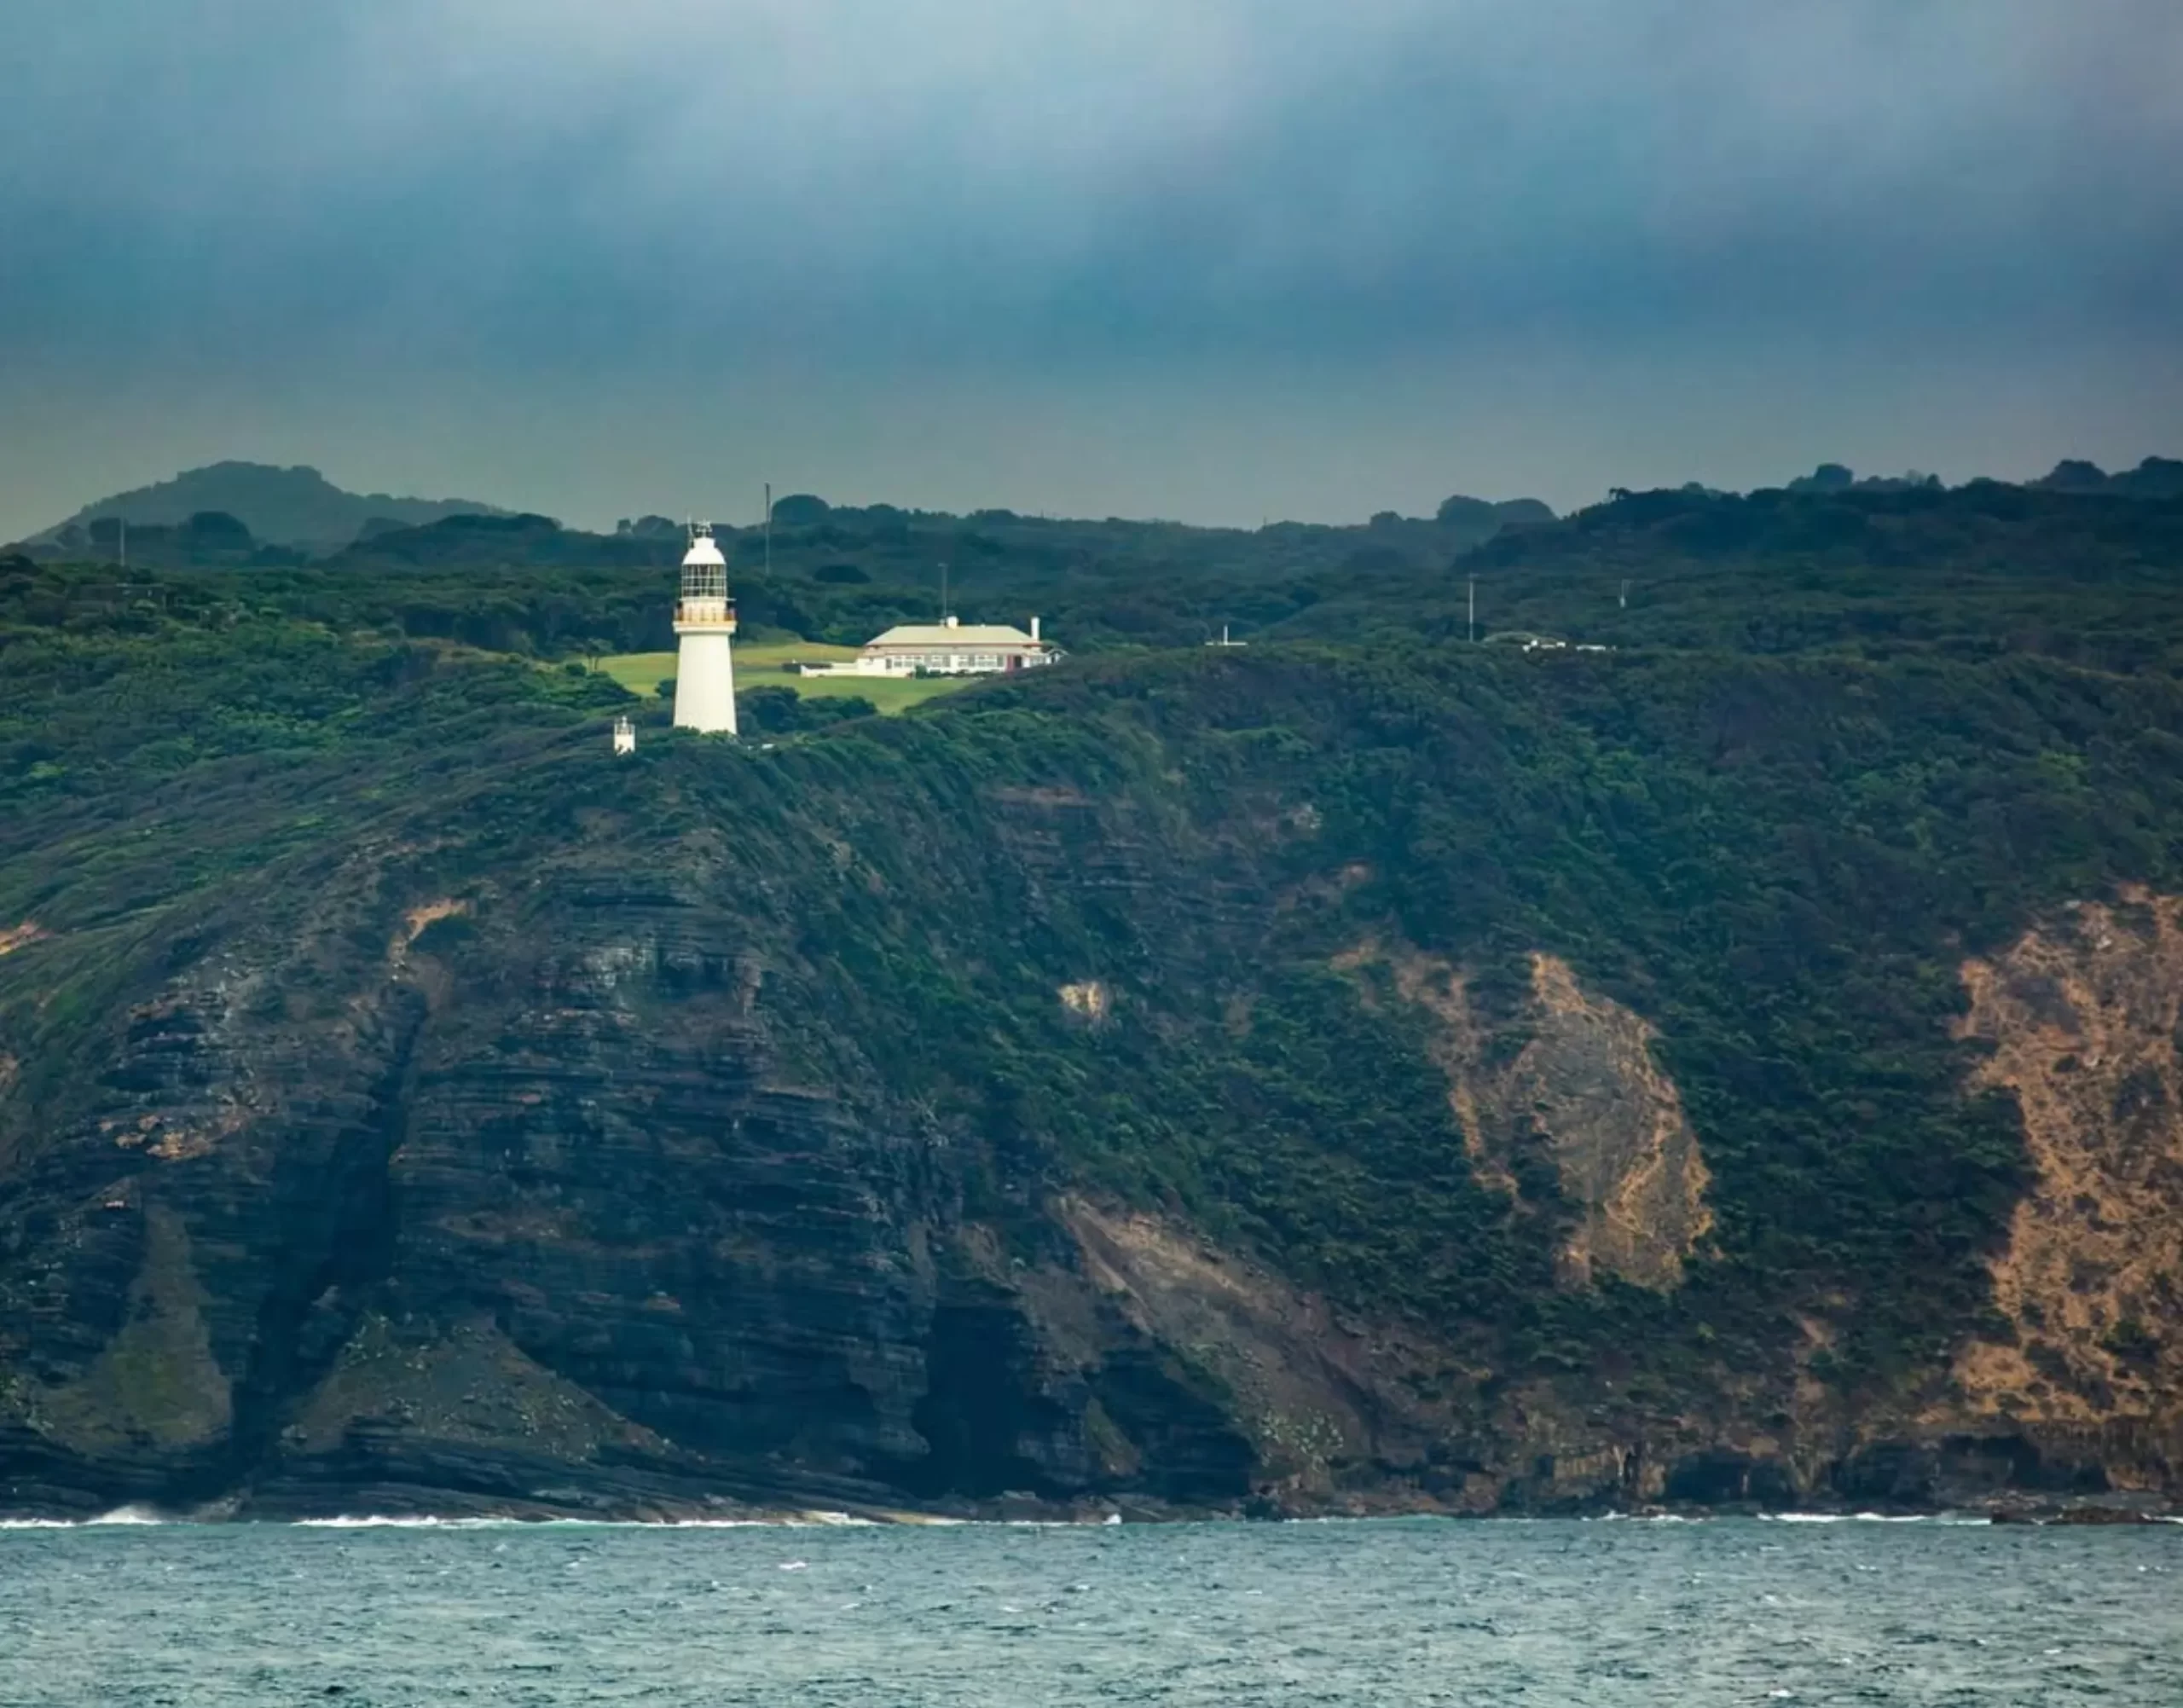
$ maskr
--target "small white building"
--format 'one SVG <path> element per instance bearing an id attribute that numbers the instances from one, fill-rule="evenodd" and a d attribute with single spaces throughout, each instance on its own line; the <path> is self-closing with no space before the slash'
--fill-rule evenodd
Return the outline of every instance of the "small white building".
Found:
<path id="1" fill-rule="evenodd" d="M 965 625 L 952 615 L 938 623 L 899 625 L 865 644 L 857 660 L 843 663 L 802 665 L 802 673 L 808 675 L 905 676 L 917 675 L 964 675 L 1010 673 L 1053 663 L 1063 654 L 1040 635 L 1040 619 L 1033 617 L 1028 633 L 1010 625 Z"/>

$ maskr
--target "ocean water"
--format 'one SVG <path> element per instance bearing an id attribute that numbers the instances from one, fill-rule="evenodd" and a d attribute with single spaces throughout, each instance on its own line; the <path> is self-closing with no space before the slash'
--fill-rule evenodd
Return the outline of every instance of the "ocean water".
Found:
<path id="1" fill-rule="evenodd" d="M 2183 1526 L 2092 1531 L 1890 1522 L 1403 1522 L 1254 1526 L 815 1527 L 98 1526 L 0 1530 L 0 1705 L 527 1705 L 613 1704 L 1073 1708 L 1073 1705 L 1337 1705 L 1395 1708 L 1408 1705 L 1920 1705 L 2175 1708 L 2183 1704 Z"/>

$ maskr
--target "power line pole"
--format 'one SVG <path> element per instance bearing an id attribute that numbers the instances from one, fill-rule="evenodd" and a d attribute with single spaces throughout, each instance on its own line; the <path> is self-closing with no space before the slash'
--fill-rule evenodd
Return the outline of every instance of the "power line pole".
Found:
<path id="1" fill-rule="evenodd" d="M 773 510 L 770 482 L 764 484 L 765 513 L 764 565 L 767 576 L 770 582 Z"/>
<path id="2" fill-rule="evenodd" d="M 1627 607 L 1630 583 L 1629 579 L 1625 578 L 1621 581 L 1618 599 L 1618 608 L 1626 611 Z"/>
<path id="3" fill-rule="evenodd" d="M 1476 578 L 1474 575 L 1468 579 L 1468 621 L 1469 642 L 1476 643 L 1476 602 L 1475 599 Z"/>

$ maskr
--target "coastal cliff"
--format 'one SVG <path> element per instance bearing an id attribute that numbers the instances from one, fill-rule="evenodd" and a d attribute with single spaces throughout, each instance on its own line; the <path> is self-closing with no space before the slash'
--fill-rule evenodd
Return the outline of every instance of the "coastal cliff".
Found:
<path id="1" fill-rule="evenodd" d="M 142 789 L 119 831 L 101 785 L 17 821 L 0 933 L 0 1509 L 84 1515 L 128 1502 L 222 1514 L 1545 1512 L 1667 1503 L 1935 1506 L 2183 1497 L 2183 1126 L 2177 1051 L 2183 889 L 2150 825 L 2178 823 L 2175 776 L 2140 745 L 2183 724 L 2174 690 L 2025 667 L 1981 728 L 1950 727 L 1992 681 L 1836 661 L 1508 660 L 1427 648 L 1399 663 L 1277 651 L 1097 665 L 761 749 L 647 732 L 634 757 L 607 756 L 611 687 L 502 666 L 372 653 L 356 666 L 378 747 L 208 760 Z M 437 749 L 453 727 L 490 727 L 475 751 Z"/>

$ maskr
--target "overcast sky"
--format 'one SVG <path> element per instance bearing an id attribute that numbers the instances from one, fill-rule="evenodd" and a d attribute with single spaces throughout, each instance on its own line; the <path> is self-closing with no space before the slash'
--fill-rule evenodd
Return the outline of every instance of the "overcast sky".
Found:
<path id="1" fill-rule="evenodd" d="M 594 525 L 645 510 L 755 514 L 760 482 L 855 501 L 1248 522 L 1427 511 L 1450 491 L 1586 502 L 1613 484 L 1774 483 L 1828 458 L 1873 471 L 2026 476 L 2070 454 L 2125 464 L 2183 441 L 2183 0 L 11 0 L 0 75 L 0 539 L 49 523 L 89 499 L 226 456 L 315 464 L 349 487 L 484 498 Z"/>

